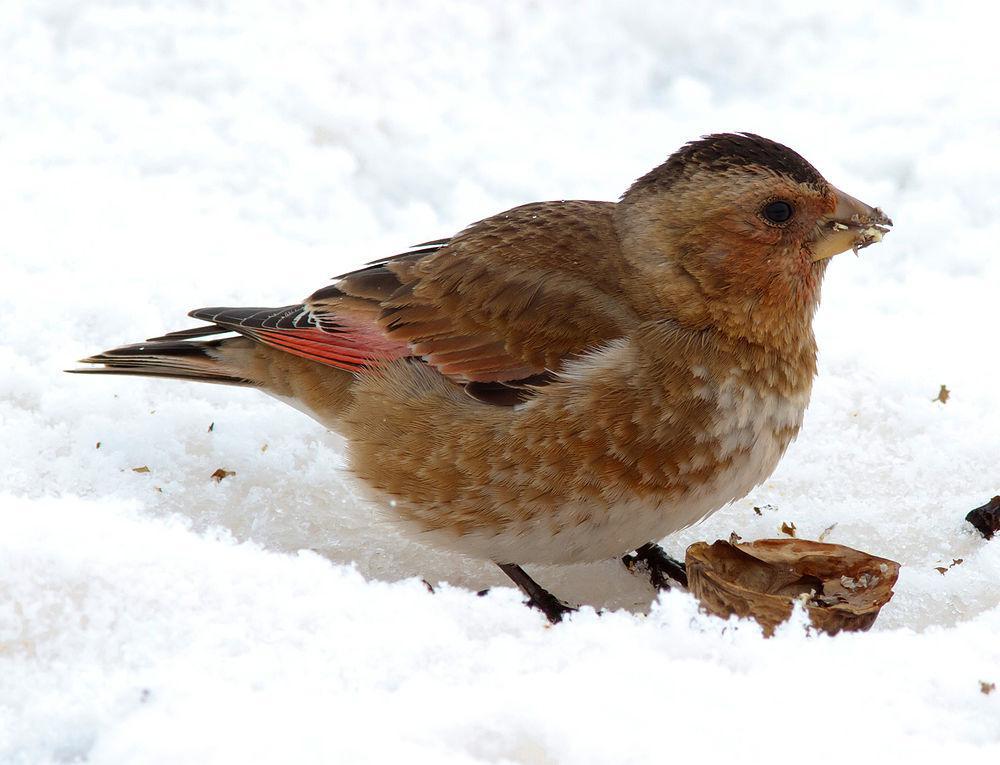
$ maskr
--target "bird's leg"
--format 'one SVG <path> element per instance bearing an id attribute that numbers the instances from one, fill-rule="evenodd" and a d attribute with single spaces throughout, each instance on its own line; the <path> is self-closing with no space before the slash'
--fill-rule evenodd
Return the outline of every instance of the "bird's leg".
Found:
<path id="1" fill-rule="evenodd" d="M 668 555 L 658 544 L 648 543 L 638 548 L 634 553 L 625 555 L 622 559 L 624 564 L 631 572 L 636 573 L 640 570 L 645 569 L 653 586 L 658 590 L 670 590 L 670 579 L 686 588 L 689 586 L 684 563 L 676 560 Z"/>
<path id="2" fill-rule="evenodd" d="M 575 611 L 576 609 L 564 604 L 535 581 L 517 564 L 498 564 L 499 568 L 507 575 L 528 598 L 527 605 L 542 611 L 551 623 L 559 623 L 565 614 Z"/>

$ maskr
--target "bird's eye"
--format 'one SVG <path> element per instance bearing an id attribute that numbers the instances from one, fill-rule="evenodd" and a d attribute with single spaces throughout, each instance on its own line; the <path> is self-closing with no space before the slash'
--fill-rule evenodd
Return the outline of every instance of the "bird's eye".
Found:
<path id="1" fill-rule="evenodd" d="M 767 221 L 776 224 L 786 223 L 792 216 L 794 211 L 792 206 L 788 202 L 781 200 L 769 202 L 762 210 L 762 215 Z"/>

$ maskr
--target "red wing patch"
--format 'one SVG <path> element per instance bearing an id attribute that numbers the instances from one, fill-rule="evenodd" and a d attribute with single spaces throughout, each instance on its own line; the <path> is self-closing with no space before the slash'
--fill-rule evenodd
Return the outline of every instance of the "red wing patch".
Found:
<path id="1" fill-rule="evenodd" d="M 338 322 L 338 330 L 330 331 L 317 328 L 275 329 L 254 328 L 246 332 L 263 343 L 304 358 L 353 372 L 366 367 L 378 366 L 411 355 L 408 343 L 390 340 L 377 330 L 369 327 Z"/>

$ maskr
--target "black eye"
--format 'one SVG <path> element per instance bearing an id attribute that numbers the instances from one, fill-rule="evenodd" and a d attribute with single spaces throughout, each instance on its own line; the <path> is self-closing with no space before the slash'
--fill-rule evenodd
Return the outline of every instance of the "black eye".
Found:
<path id="1" fill-rule="evenodd" d="M 778 224 L 787 222 L 792 216 L 794 211 L 791 205 L 785 201 L 779 200 L 770 202 L 763 208 L 762 213 L 765 219 L 770 222 Z"/>

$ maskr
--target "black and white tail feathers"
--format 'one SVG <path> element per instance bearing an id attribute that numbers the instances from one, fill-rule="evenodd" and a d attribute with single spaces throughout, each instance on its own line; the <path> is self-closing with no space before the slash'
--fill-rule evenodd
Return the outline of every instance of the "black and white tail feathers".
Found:
<path id="1" fill-rule="evenodd" d="M 239 365 L 228 362 L 221 350 L 228 345 L 247 342 L 233 337 L 197 342 L 198 338 L 233 332 L 253 337 L 253 329 L 263 327 L 287 328 L 297 326 L 306 320 L 302 304 L 277 308 L 229 308 L 217 307 L 197 309 L 188 314 L 213 324 L 173 332 L 139 343 L 118 347 L 93 356 L 81 359 L 80 363 L 99 364 L 104 366 L 66 371 L 83 374 L 110 374 L 159 377 L 247 386 L 256 384 L 240 374 Z"/>
<path id="2" fill-rule="evenodd" d="M 100 367 L 66 370 L 72 373 L 87 374 L 110 374 L 158 377 L 246 386 L 255 383 L 241 376 L 239 370 L 221 358 L 218 351 L 223 345 L 243 338 L 231 338 L 197 342 L 166 338 L 118 347 L 80 360 L 81 363 L 104 365 Z M 200 328 L 202 335 L 226 331 L 218 327 Z M 201 336 L 194 330 L 190 330 L 188 336 Z"/>

